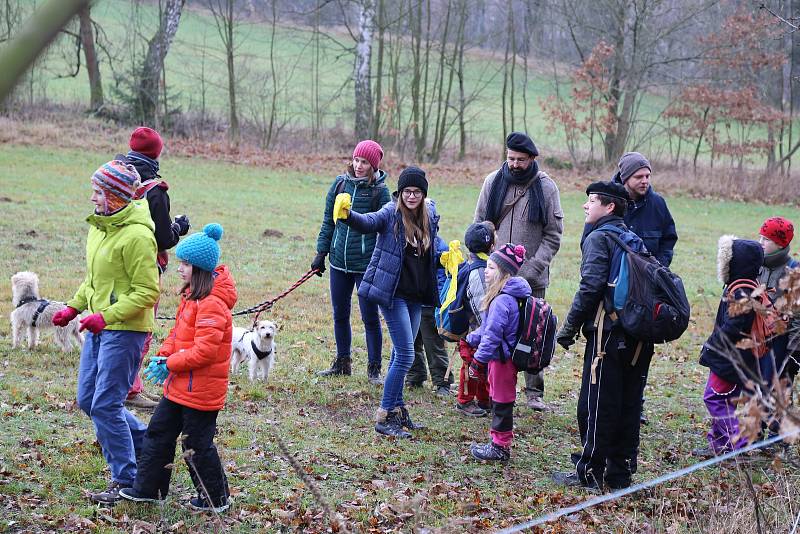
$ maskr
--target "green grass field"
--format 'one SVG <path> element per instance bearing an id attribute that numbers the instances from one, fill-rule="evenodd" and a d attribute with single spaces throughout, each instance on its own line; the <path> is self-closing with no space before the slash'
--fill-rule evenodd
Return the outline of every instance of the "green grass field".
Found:
<path id="1" fill-rule="evenodd" d="M 469 442 L 486 440 L 489 420 L 466 420 L 454 410 L 455 400 L 441 400 L 428 391 L 408 393 L 411 413 L 429 427 L 410 441 L 394 442 L 375 435 L 371 420 L 382 391 L 367 384 L 363 329 L 355 325 L 354 377 L 323 381 L 313 374 L 328 365 L 334 350 L 327 277 L 310 280 L 266 315 L 280 324 L 278 365 L 268 384 L 251 385 L 243 374 L 232 377 L 227 408 L 220 414 L 218 444 L 235 497 L 235 505 L 221 520 L 191 513 L 185 503 L 192 487 L 184 464 L 178 464 L 172 494 L 161 508 L 123 504 L 109 510 L 89 505 L 83 490 L 105 487 L 108 475 L 89 420 L 74 404 L 78 354 L 61 355 L 47 334 L 38 350 L 11 350 L 8 323 L 0 325 L 0 531 L 84 530 L 98 532 L 144 531 L 326 531 L 319 506 L 280 453 L 273 437 L 279 433 L 324 497 L 354 531 L 410 531 L 424 527 L 449 532 L 476 531 L 506 526 L 588 498 L 581 490 L 564 491 L 550 482 L 550 471 L 568 467 L 568 453 L 579 445 L 574 414 L 579 385 L 581 344 L 568 354 L 559 348 L 553 366 L 546 371 L 547 399 L 554 411 L 541 414 L 517 408 L 513 460 L 505 469 L 468 460 Z M 222 261 L 230 266 L 239 288 L 239 310 L 278 294 L 306 271 L 313 256 L 324 195 L 332 177 L 172 157 L 161 164 L 169 183 L 173 214 L 189 213 L 195 230 L 214 220 L 225 226 Z M 701 394 L 707 371 L 696 363 L 699 347 L 710 328 L 721 289 L 715 279 L 716 240 L 724 232 L 753 238 L 765 216 L 781 215 L 800 221 L 798 209 L 684 198 L 669 198 L 680 236 L 673 267 L 684 279 L 694 307 L 692 326 L 680 341 L 659 347 L 650 372 L 646 408 L 652 424 L 643 427 L 638 482 L 693 463 L 688 451 L 703 444 L 707 424 Z M 43 297 L 68 300 L 84 276 L 85 216 L 91 212 L 89 177 L 105 156 L 101 153 L 0 144 L 0 315 L 11 312 L 10 275 L 29 269 L 40 275 Z M 692 532 L 726 527 L 731 514 L 745 523 L 752 519 L 751 505 L 740 502 L 741 471 L 713 468 L 646 493 L 556 523 L 553 532 L 657 531 Z M 583 193 L 564 187 L 561 194 L 566 226 L 562 248 L 554 262 L 548 298 L 562 318 L 577 286 Z M 785 503 L 798 498 L 798 471 L 762 460 L 752 474 L 772 532 L 794 519 Z M 484 169 L 469 184 L 438 186 L 433 180 L 429 194 L 438 201 L 444 239 L 460 238 L 471 219 Z M 178 303 L 174 291 L 179 282 L 173 265 L 163 280 L 162 313 L 171 313 Z M 164 321 L 155 334 L 162 339 L 170 325 Z M 385 334 L 384 363 L 388 362 L 389 344 Z"/>

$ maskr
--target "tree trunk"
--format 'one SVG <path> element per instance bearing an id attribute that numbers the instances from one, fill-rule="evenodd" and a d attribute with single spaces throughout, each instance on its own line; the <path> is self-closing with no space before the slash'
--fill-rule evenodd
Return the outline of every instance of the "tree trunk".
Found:
<path id="1" fill-rule="evenodd" d="M 359 20 L 359 32 L 356 50 L 354 69 L 355 103 L 355 134 L 358 139 L 367 139 L 372 132 L 372 115 L 373 105 L 371 91 L 371 83 L 370 74 L 372 45 L 376 14 L 375 5 L 375 0 L 361 0 L 361 12 Z"/>
<path id="2" fill-rule="evenodd" d="M 96 112 L 104 106 L 104 98 L 99 63 L 96 51 L 90 10 L 91 6 L 86 6 L 79 12 L 80 34 L 81 43 L 84 53 L 90 88 L 90 111 Z"/>
<path id="3" fill-rule="evenodd" d="M 376 85 L 374 107 L 374 111 L 372 121 L 372 132 L 370 137 L 377 140 L 381 126 L 381 111 L 383 95 L 383 82 L 384 68 L 385 46 L 386 12 L 384 0 L 378 0 L 378 17 L 377 21 L 378 31 L 378 53 L 376 69 Z"/>
<path id="4" fill-rule="evenodd" d="M 177 31 L 185 0 L 166 0 L 166 4 L 160 19 L 160 25 L 158 30 L 148 43 L 148 50 L 141 69 L 137 98 L 139 106 L 139 121 L 144 124 L 154 124 L 158 98 L 158 90 L 162 67 L 166 56 Z"/>

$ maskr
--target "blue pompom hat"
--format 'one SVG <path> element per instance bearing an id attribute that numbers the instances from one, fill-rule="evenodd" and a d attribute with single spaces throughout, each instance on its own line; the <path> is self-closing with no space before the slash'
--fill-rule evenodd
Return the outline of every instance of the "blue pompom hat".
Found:
<path id="1" fill-rule="evenodd" d="M 177 247 L 175 253 L 178 258 L 191 264 L 192 266 L 197 267 L 206 271 L 213 272 L 218 263 L 220 255 L 220 249 L 217 241 L 223 236 L 223 227 L 217 223 L 209 223 L 203 228 L 203 232 L 194 233 L 180 242 Z"/>

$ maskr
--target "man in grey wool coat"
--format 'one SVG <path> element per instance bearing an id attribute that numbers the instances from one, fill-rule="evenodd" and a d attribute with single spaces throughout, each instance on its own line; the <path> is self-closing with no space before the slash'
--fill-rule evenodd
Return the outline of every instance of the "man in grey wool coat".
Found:
<path id="1" fill-rule="evenodd" d="M 484 180 L 475 211 L 474 222 L 491 221 L 496 227 L 496 242 L 500 245 L 506 243 L 523 244 L 526 250 L 526 260 L 517 274 L 528 281 L 535 297 L 544 298 L 549 282 L 549 267 L 560 246 L 563 229 L 563 215 L 558 188 L 553 180 L 539 168 L 536 158 L 539 154 L 533 141 L 526 133 L 512 132 L 506 139 L 507 157 L 501 168 L 490 173 Z M 526 385 L 527 406 L 538 411 L 545 410 L 543 371 L 535 375 L 525 373 Z"/>

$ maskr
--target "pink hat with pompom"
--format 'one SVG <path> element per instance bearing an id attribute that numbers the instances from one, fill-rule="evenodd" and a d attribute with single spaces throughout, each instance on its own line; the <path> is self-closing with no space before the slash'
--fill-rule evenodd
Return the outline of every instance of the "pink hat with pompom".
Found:
<path id="1" fill-rule="evenodd" d="M 511 243 L 507 243 L 495 251 L 490 255 L 490 259 L 496 263 L 498 267 L 513 276 L 517 274 L 525 259 L 526 251 L 524 245 L 515 245 Z"/>

